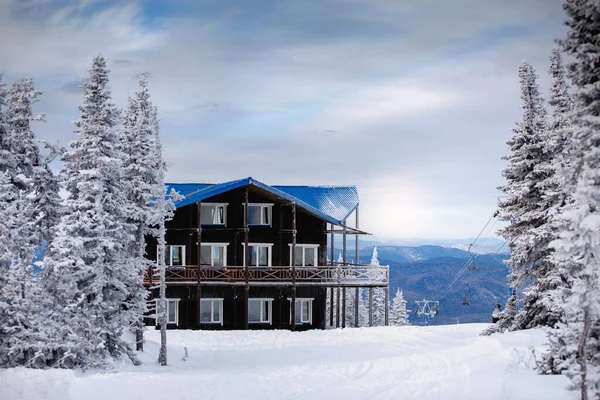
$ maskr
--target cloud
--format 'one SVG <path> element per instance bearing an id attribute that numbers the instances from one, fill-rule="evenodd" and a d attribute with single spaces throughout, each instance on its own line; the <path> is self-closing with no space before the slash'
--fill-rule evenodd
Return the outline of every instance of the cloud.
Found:
<path id="1" fill-rule="evenodd" d="M 494 210 L 507 141 L 520 111 L 516 68 L 523 57 L 537 65 L 543 87 L 549 87 L 545 69 L 553 40 L 564 35 L 560 0 L 463 0 L 451 3 L 428 0 L 384 0 L 284 1 L 252 4 L 180 1 L 162 9 L 152 2 L 79 2 L 71 4 L 49 0 L 25 7 L 14 2 L 0 9 L 0 68 L 9 80 L 31 75 L 45 95 L 36 107 L 47 114 L 48 123 L 38 129 L 39 134 L 64 143 L 73 138 L 72 127 L 81 98 L 76 77 L 85 76 L 93 56 L 101 51 L 108 59 L 114 101 L 121 107 L 136 88 L 140 70 L 152 71 L 150 86 L 153 101 L 159 107 L 165 154 L 171 165 L 168 178 L 175 181 L 221 181 L 250 175 L 271 184 L 357 184 L 362 198 L 363 225 L 368 231 L 391 236 L 473 236 Z"/>

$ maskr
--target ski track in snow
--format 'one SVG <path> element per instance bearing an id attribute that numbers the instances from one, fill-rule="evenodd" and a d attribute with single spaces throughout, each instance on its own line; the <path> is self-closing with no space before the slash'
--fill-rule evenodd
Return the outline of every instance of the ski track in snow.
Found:
<path id="1" fill-rule="evenodd" d="M 529 347 L 539 348 L 544 343 L 544 333 L 540 330 L 517 332 L 489 337 L 477 336 L 488 325 L 482 324 L 448 325 L 450 326 L 344 329 L 295 333 L 284 331 L 169 331 L 169 367 L 160 367 L 155 364 L 158 349 L 159 331 L 147 331 L 145 352 L 141 355 L 144 365 L 135 368 L 124 361 L 110 371 L 75 371 L 57 370 L 39 371 L 20 368 L 0 371 L 0 400 L 43 400 L 170 399 L 184 400 L 193 399 L 284 399 L 297 400 L 341 398 L 362 400 L 373 399 L 478 399 L 577 399 L 576 393 L 566 391 L 567 379 L 561 376 L 539 376 L 533 371 L 534 363 Z M 188 346 L 189 360 L 182 362 L 183 346 Z"/>

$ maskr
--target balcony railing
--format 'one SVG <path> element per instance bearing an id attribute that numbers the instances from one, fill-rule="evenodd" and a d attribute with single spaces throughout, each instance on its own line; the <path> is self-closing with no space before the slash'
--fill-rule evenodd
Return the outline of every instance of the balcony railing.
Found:
<path id="1" fill-rule="evenodd" d="M 385 266 L 340 266 L 295 267 L 295 282 L 299 285 L 319 285 L 328 286 L 332 285 L 349 286 L 387 286 L 389 275 L 389 268 Z M 200 273 L 200 283 L 244 285 L 246 281 L 246 269 L 242 266 L 215 267 L 207 266 L 186 266 L 184 267 L 167 267 L 166 276 L 167 284 L 194 284 L 198 282 L 198 270 Z M 260 284 L 275 284 L 292 285 L 294 272 L 290 266 L 273 266 L 271 267 L 248 267 L 248 282 L 253 285 Z M 152 283 L 157 283 L 157 277 L 153 276 Z M 146 276 L 145 283 L 150 283 L 149 276 Z"/>

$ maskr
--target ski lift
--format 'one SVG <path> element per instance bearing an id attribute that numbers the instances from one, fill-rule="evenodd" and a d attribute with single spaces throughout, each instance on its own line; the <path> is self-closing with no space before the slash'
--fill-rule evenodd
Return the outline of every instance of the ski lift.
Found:
<path id="1" fill-rule="evenodd" d="M 471 285 L 467 284 L 468 289 L 467 292 L 464 293 L 462 305 L 465 306 L 469 306 L 470 304 L 467 297 L 470 292 L 470 286 Z"/>
<path id="2" fill-rule="evenodd" d="M 479 267 L 475 266 L 469 266 L 468 269 L 470 271 L 474 271 L 479 269 Z"/>

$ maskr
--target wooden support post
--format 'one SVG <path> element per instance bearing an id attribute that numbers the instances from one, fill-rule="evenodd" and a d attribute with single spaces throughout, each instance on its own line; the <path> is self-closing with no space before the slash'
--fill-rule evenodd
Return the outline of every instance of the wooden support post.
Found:
<path id="1" fill-rule="evenodd" d="M 197 295 L 196 293 L 197 301 L 197 323 L 198 329 L 201 325 L 201 315 L 200 311 L 201 307 L 201 237 L 202 233 L 201 222 L 201 202 L 197 202 L 197 262 L 198 266 L 197 271 Z"/>
<path id="2" fill-rule="evenodd" d="M 343 287 L 342 290 L 342 328 L 345 328 L 346 326 L 346 287 Z"/>
<path id="3" fill-rule="evenodd" d="M 334 297 L 334 289 L 332 286 L 330 289 L 330 326 L 333 327 L 334 323 L 334 304 L 335 306 Z"/>
<path id="4" fill-rule="evenodd" d="M 336 316 L 336 328 L 339 328 L 340 326 L 340 288 L 338 285 L 336 292 Z"/>
<path id="5" fill-rule="evenodd" d="M 385 326 L 389 326 L 389 286 L 388 286 L 384 288 L 385 292 L 385 307 L 384 324 Z"/>
<path id="6" fill-rule="evenodd" d="M 360 264 L 359 255 L 360 255 L 359 250 L 359 235 L 355 233 L 355 264 L 358 265 Z M 358 231 L 359 227 L 359 208 L 357 205 L 355 212 L 355 216 L 356 218 L 355 223 L 355 227 Z"/>
<path id="7" fill-rule="evenodd" d="M 330 238 L 331 245 L 330 252 L 330 265 L 332 265 L 333 266 L 335 261 L 334 240 L 334 233 L 331 233 Z M 332 229 L 333 231 L 333 225 L 331 225 Z"/>
<path id="8" fill-rule="evenodd" d="M 347 235 L 346 220 L 344 220 L 343 223 L 344 223 L 343 234 L 343 247 L 342 258 L 344 266 L 344 268 L 347 264 Z"/>
<path id="9" fill-rule="evenodd" d="M 249 233 L 248 214 L 249 190 L 247 186 L 245 191 L 244 214 L 244 230 L 245 236 L 244 253 L 243 255 L 244 259 L 243 261 L 245 281 L 244 302 L 244 329 L 249 329 L 249 272 L 248 259 L 249 251 L 248 247 L 249 243 Z"/>
<path id="10" fill-rule="evenodd" d="M 296 204 L 292 202 L 292 240 L 291 253 L 292 275 L 292 288 L 291 311 L 291 330 L 294 331 L 296 327 L 296 306 L 295 308 L 296 300 L 296 257 L 295 259 L 296 251 Z"/>
<path id="11" fill-rule="evenodd" d="M 355 294 L 354 313 L 354 325 L 355 327 L 359 327 L 359 314 L 360 294 L 359 289 L 357 286 L 355 289 Z"/>
<path id="12" fill-rule="evenodd" d="M 369 327 L 372 327 L 373 325 L 373 287 L 369 287 Z"/>

